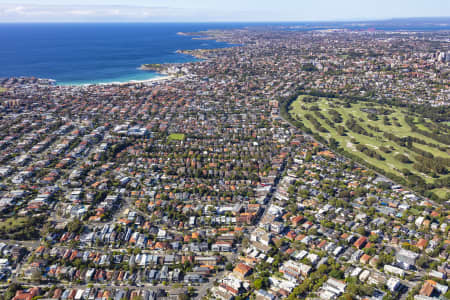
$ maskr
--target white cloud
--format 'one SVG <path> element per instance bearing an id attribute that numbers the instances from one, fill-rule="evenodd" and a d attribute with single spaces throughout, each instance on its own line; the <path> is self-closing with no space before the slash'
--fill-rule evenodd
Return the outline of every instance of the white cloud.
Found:
<path id="1" fill-rule="evenodd" d="M 107 21 L 111 20 L 118 21 L 160 21 L 172 16 L 178 15 L 177 9 L 165 7 L 129 6 L 117 6 L 119 5 L 103 6 L 96 5 L 90 6 L 62 5 L 26 5 L 0 4 L 0 22 L 13 22 L 17 21 L 24 22 L 37 22 L 41 21 L 60 22 L 95 21 Z"/>
<path id="2" fill-rule="evenodd" d="M 95 11 L 93 10 L 72 10 L 68 12 L 71 15 L 78 16 L 82 16 L 95 15 Z"/>
<path id="3" fill-rule="evenodd" d="M 450 11 L 450 0 L 344 0 L 320 0 L 316 1 L 296 0 L 284 0 L 280 1 L 266 0 L 0 0 L 0 22 L 112 22 L 146 22 L 151 21 L 156 22 L 199 21 L 299 21 L 349 19 L 371 19 L 420 16 L 426 17 L 439 16 L 446 16 Z"/>
<path id="4" fill-rule="evenodd" d="M 109 16 L 110 15 L 117 16 L 121 15 L 121 13 L 122 13 L 120 9 L 112 9 L 108 11 Z"/>
<path id="5" fill-rule="evenodd" d="M 22 6 L 17 6 L 13 7 L 5 8 L 4 11 L 5 14 L 22 14 L 24 13 L 24 9 L 26 9 Z"/>
<path id="6" fill-rule="evenodd" d="M 238 21 L 243 20 L 254 21 L 260 20 L 265 16 L 273 14 L 263 10 L 260 11 L 256 10 L 251 12 L 243 10 L 237 10 L 230 7 L 229 11 L 226 10 L 189 7 L 190 8 L 177 8 L 173 6 L 140 6 L 118 5 L 48 5 L 22 4 L 19 6 L 16 4 L 0 4 L 0 22 L 108 22 L 159 22 L 198 21 Z"/>

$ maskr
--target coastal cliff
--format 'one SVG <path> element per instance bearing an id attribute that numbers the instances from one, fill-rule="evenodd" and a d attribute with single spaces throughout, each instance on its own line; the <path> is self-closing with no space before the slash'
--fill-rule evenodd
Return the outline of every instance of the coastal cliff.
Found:
<path id="1" fill-rule="evenodd" d="M 143 64 L 138 68 L 141 70 L 148 71 L 152 71 L 164 74 L 164 70 L 167 69 L 167 65 L 165 64 Z"/>

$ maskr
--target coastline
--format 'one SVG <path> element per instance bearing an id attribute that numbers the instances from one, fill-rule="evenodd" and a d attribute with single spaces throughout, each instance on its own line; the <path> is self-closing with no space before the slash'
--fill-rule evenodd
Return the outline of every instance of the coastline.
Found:
<path id="1" fill-rule="evenodd" d="M 155 78 L 153 78 L 145 80 L 132 80 L 125 82 L 118 82 L 113 84 L 125 85 L 128 84 L 147 83 L 150 83 L 162 81 L 167 81 L 171 80 L 175 78 L 175 76 L 167 75 L 168 76 L 163 76 Z M 105 84 L 100 84 L 103 85 L 109 85 L 112 83 L 103 83 Z"/>
<path id="2" fill-rule="evenodd" d="M 197 62 L 198 58 L 180 52 L 180 49 L 214 49 L 227 47 L 227 43 L 208 41 L 204 42 L 198 41 L 186 32 L 203 32 L 209 30 L 211 24 L 180 24 L 176 26 L 168 25 L 155 26 L 154 24 L 133 24 L 129 27 L 122 24 L 110 24 L 106 25 L 91 24 L 73 29 L 70 25 L 58 26 L 50 26 L 46 29 L 42 28 L 30 28 L 36 36 L 45 36 L 49 39 L 47 45 L 52 51 L 43 51 L 38 46 L 22 36 L 24 32 L 19 28 L 12 28 L 16 34 L 6 35 L 5 40 L 9 46 L 2 47 L 2 63 L 1 78 L 36 78 L 44 80 L 51 78 L 56 81 L 54 85 L 62 87 L 66 86 L 111 85 L 134 83 L 152 83 L 153 79 L 172 74 L 150 70 L 139 70 L 140 66 L 147 64 L 161 64 L 166 68 L 167 64 L 180 65 Z M 74 33 L 81 37 L 88 35 L 99 39 L 99 43 L 95 46 L 68 38 Z M 14 50 L 14 41 L 26 41 L 24 49 L 25 52 L 32 51 L 33 55 L 22 55 L 21 60 Z M 107 41 L 101 39 L 105 32 L 109 33 L 112 27 L 118 32 Z M 65 42 L 64 47 L 58 48 L 52 45 L 60 45 L 61 40 Z M 65 37 L 58 36 L 61 30 L 65 33 Z M 91 55 L 85 53 L 98 53 L 102 54 Z M 67 47 L 72 51 L 63 51 Z M 222 25 L 218 27 L 229 27 Z"/>
<path id="3" fill-rule="evenodd" d="M 152 78 L 144 80 L 131 80 L 123 82 L 112 82 L 108 83 L 90 84 L 86 84 L 90 86 L 95 85 L 105 86 L 112 85 L 126 85 L 131 84 L 148 83 L 171 80 L 175 78 L 175 76 L 172 76 L 168 75 L 166 76 L 162 76 L 154 78 Z"/>
<path id="4" fill-rule="evenodd" d="M 144 63 L 139 66 L 133 67 L 138 71 L 133 72 L 131 68 L 123 73 L 113 77 L 101 76 L 103 79 L 91 78 L 94 76 L 89 76 L 81 77 L 71 80 L 73 78 L 56 79 L 52 80 L 52 85 L 63 87 L 78 87 L 101 86 L 143 84 L 151 84 L 159 82 L 163 82 L 186 74 L 182 72 L 183 65 L 190 63 L 207 60 L 208 58 L 207 53 L 222 48 L 226 48 L 236 46 L 224 41 L 220 41 L 220 36 L 214 35 L 215 31 L 208 29 L 198 31 L 186 32 L 177 31 L 176 35 L 186 37 L 190 40 L 207 40 L 224 44 L 211 44 L 204 48 L 203 45 L 198 45 L 194 48 L 187 47 L 183 49 L 183 45 L 180 44 L 181 47 L 172 52 L 181 57 L 178 62 L 172 62 L 148 63 Z M 56 78 L 48 76 L 36 76 L 41 80 L 50 80 L 47 78 Z"/>
<path id="5" fill-rule="evenodd" d="M 171 80 L 175 78 L 175 76 L 165 75 L 147 79 L 139 80 L 116 81 L 110 82 L 88 83 L 82 83 L 78 84 L 74 83 L 73 84 L 69 83 L 65 84 L 66 83 L 59 84 L 57 83 L 58 86 L 65 87 L 81 87 L 100 86 L 121 85 L 135 84 L 144 83 L 142 84 L 148 83 L 152 83 L 162 81 L 166 81 Z"/>
<path id="6" fill-rule="evenodd" d="M 80 87 L 99 86 L 122 85 L 137 84 L 156 83 L 161 81 L 165 81 L 172 80 L 178 76 L 167 74 L 165 70 L 168 66 L 184 65 L 183 64 L 200 60 L 207 60 L 207 58 L 199 53 L 213 51 L 220 48 L 219 46 L 218 48 L 202 49 L 201 48 L 190 50 L 183 50 L 179 49 L 175 51 L 178 54 L 192 57 L 194 60 L 186 62 L 178 63 L 164 63 L 144 64 L 140 65 L 137 69 L 141 71 L 146 71 L 155 72 L 155 74 L 158 74 L 157 77 L 147 79 L 137 80 L 133 80 L 105 82 L 85 83 L 59 83 L 55 81 L 57 86 L 66 87 Z M 206 35 L 201 35 L 202 39 L 217 41 L 214 37 Z M 189 33 L 178 32 L 177 35 L 184 36 L 189 36 L 193 39 L 197 39 Z M 206 32 L 202 32 L 203 34 Z"/>

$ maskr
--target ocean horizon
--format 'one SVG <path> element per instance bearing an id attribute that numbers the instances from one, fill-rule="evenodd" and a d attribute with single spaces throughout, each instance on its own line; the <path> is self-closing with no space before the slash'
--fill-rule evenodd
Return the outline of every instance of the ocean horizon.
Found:
<path id="1" fill-rule="evenodd" d="M 243 26 L 238 24 L 202 24 L 136 23 L 2 23 L 0 27 L 0 39 L 2 43 L 0 50 L 0 77 L 35 77 L 55 80 L 57 85 L 79 85 L 139 81 L 157 78 L 164 75 L 153 72 L 138 69 L 142 64 L 163 63 L 181 63 L 198 61 L 194 57 L 175 52 L 179 50 L 206 49 L 228 47 L 232 45 L 211 40 L 203 40 L 193 39 L 189 36 L 178 35 L 177 32 L 197 32 L 212 29 L 237 28 Z"/>
<path id="2" fill-rule="evenodd" d="M 284 26 L 301 25 L 291 30 L 304 30 L 334 28 L 362 29 L 374 26 L 372 23 L 362 26 L 351 24 L 331 22 L 319 23 L 310 22 L 260 23 L 254 23 L 0 23 L 0 66 L 0 77 L 33 77 L 52 79 L 59 85 L 75 85 L 117 83 L 148 80 L 164 76 L 157 73 L 138 69 L 143 64 L 182 63 L 198 61 L 195 57 L 178 53 L 177 50 L 209 49 L 233 46 L 228 44 L 211 40 L 204 40 L 194 39 L 190 36 L 179 35 L 178 32 L 195 32 L 218 29 L 229 29 L 242 28 L 250 26 Z M 383 30 L 401 30 L 401 27 L 383 26 L 375 23 L 375 28 Z M 420 30 L 449 29 L 436 27 L 421 27 Z M 410 30 L 415 29 L 410 27 L 405 29 Z"/>

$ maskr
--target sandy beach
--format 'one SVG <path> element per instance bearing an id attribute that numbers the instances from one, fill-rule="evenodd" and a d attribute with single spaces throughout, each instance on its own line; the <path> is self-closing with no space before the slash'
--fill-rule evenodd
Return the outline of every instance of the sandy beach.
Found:
<path id="1" fill-rule="evenodd" d="M 149 83 L 155 83 L 164 81 L 171 80 L 176 77 L 167 75 L 168 76 L 162 76 L 154 78 L 152 78 L 144 80 L 132 80 L 120 82 L 114 82 L 96 83 L 76 84 L 65 84 L 60 86 L 76 86 L 85 87 L 98 85 L 98 86 L 119 85 L 124 85 L 133 84 L 144 83 L 142 84 Z"/>
<path id="2" fill-rule="evenodd" d="M 153 78 L 145 80 L 132 80 L 125 82 L 109 83 L 105 83 L 101 85 L 119 84 L 123 85 L 127 84 L 144 83 L 152 83 L 162 81 L 166 81 L 175 78 L 175 76 L 171 76 L 167 75 L 168 76 L 160 76 L 162 77 Z"/>

